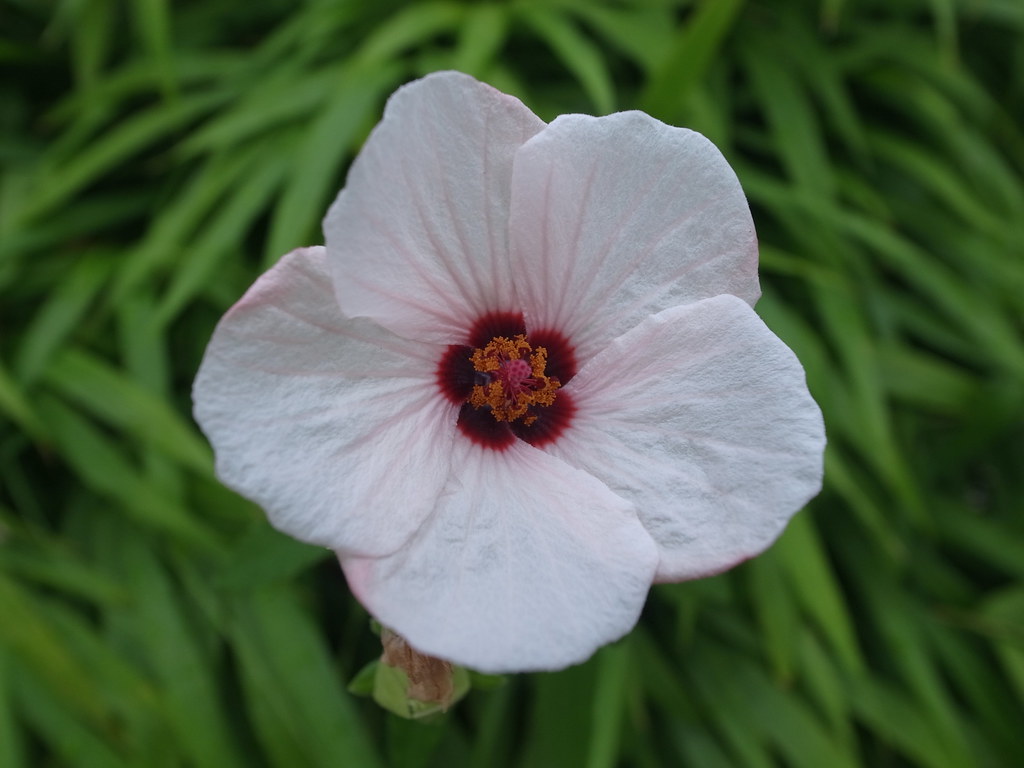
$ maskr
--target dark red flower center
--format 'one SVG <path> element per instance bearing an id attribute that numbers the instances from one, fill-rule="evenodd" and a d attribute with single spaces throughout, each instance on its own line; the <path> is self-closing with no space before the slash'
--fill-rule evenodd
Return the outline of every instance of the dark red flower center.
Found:
<path id="1" fill-rule="evenodd" d="M 449 345 L 436 370 L 438 382 L 447 399 L 461 406 L 457 428 L 475 443 L 497 450 L 504 450 L 518 438 L 538 447 L 554 442 L 569 424 L 576 410 L 570 395 L 560 388 L 576 374 L 576 362 L 573 349 L 564 335 L 552 329 L 527 332 L 521 313 L 488 313 L 478 319 L 470 330 L 467 345 Z"/>

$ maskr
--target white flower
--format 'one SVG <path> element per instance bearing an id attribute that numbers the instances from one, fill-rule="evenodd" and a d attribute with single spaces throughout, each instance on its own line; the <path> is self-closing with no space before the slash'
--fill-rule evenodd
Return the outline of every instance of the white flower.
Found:
<path id="1" fill-rule="evenodd" d="M 759 296 L 756 237 L 739 181 L 715 147 L 700 135 L 631 111 L 598 118 L 567 114 L 546 125 L 517 100 L 458 73 L 439 73 L 407 85 L 394 94 L 325 220 L 326 246 L 292 251 L 258 280 L 217 326 L 194 386 L 195 415 L 216 450 L 218 475 L 226 484 L 262 506 L 275 526 L 297 538 L 337 550 L 352 591 L 374 616 L 422 652 L 487 672 L 555 669 L 578 662 L 634 626 L 652 581 L 676 581 L 717 573 L 766 549 L 797 510 L 821 488 L 824 427 L 796 357 L 750 309 Z"/>

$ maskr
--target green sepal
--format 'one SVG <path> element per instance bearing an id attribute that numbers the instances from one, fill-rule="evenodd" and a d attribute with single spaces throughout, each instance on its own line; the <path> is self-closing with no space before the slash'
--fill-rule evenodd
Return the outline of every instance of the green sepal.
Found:
<path id="1" fill-rule="evenodd" d="M 453 695 L 445 708 L 438 702 L 427 702 L 409 698 L 407 694 L 409 683 L 406 673 L 398 668 L 375 662 L 376 666 L 374 675 L 372 696 L 381 707 L 405 719 L 420 720 L 443 712 L 466 695 L 470 689 L 470 674 L 466 669 L 452 666 Z M 361 678 L 366 668 L 356 678 Z"/>
<path id="2" fill-rule="evenodd" d="M 347 690 L 354 695 L 363 696 L 371 696 L 374 692 L 376 670 L 380 663 L 380 659 L 374 659 L 364 666 L 353 678 L 347 686 Z"/>

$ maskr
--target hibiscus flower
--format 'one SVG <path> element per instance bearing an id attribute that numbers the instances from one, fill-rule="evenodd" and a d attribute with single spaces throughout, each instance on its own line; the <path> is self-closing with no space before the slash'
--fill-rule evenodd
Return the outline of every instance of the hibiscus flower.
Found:
<path id="1" fill-rule="evenodd" d="M 294 250 L 263 276 L 219 322 L 193 388 L 196 418 L 214 447 L 221 481 L 263 507 L 274 526 L 299 539 L 336 550 L 353 593 L 376 618 L 425 654 L 487 672 L 557 669 L 578 662 L 634 627 L 652 583 L 711 576 L 762 551 L 779 535 L 789 518 L 820 490 L 825 430 L 799 361 L 750 308 L 759 296 L 755 229 L 738 180 L 716 147 L 700 135 L 631 111 L 603 117 L 564 114 L 547 125 L 516 99 L 460 73 L 436 73 L 394 93 L 325 219 L 326 246 Z"/>

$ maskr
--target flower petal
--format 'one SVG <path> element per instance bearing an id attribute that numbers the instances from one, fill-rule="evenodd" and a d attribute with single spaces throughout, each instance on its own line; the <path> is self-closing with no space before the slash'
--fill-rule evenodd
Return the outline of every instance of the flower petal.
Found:
<path id="1" fill-rule="evenodd" d="M 628 504 L 590 476 L 520 441 L 501 453 L 461 441 L 456 443 L 454 463 L 459 469 L 431 517 L 402 551 L 383 559 L 341 559 L 352 590 L 376 618 L 405 637 L 419 651 L 482 671 L 493 672 L 555 669 L 583 661 L 600 646 L 624 635 L 637 622 L 658 559 L 653 543 Z"/>
<path id="2" fill-rule="evenodd" d="M 614 492 L 635 503 L 640 518 L 659 546 L 661 560 L 657 575 L 659 581 L 681 580 L 714 574 L 764 550 L 780 534 L 790 517 L 821 489 L 825 437 L 821 412 L 807 390 L 803 368 L 794 355 L 763 323 L 748 305 L 736 297 L 726 295 L 662 311 L 620 338 L 591 360 L 567 386 L 578 408 L 570 428 L 549 450 L 604 481 Z"/>
<path id="3" fill-rule="evenodd" d="M 261 506 L 275 526 L 301 540 L 352 553 L 379 555 L 397 550 L 429 514 L 449 470 L 456 414 L 433 380 L 441 350 L 398 338 L 369 321 L 345 319 L 336 304 L 323 247 L 295 250 L 262 276 L 224 317 L 213 335 L 195 382 L 193 393 L 195 417 L 215 449 L 217 474 L 224 483 Z"/>
<path id="4" fill-rule="evenodd" d="M 556 328 L 569 337 L 583 362 L 646 317 L 666 308 L 726 293 L 737 295 L 752 305 L 759 296 L 756 237 L 748 206 L 735 174 L 715 146 L 700 134 L 666 125 L 640 112 L 625 112 L 597 118 L 580 115 L 562 115 L 523 146 L 516 156 L 513 173 L 510 236 L 512 270 L 529 328 Z"/>
<path id="5" fill-rule="evenodd" d="M 376 127 L 349 172 L 347 183 L 325 217 L 324 228 L 340 305 L 348 316 L 368 316 L 399 335 L 441 343 L 463 343 L 471 321 L 488 311 L 518 311 L 508 271 L 507 223 L 513 155 L 523 142 L 545 126 L 523 103 L 463 74 L 448 72 L 431 75 L 401 88 L 389 100 L 382 122 Z"/>

